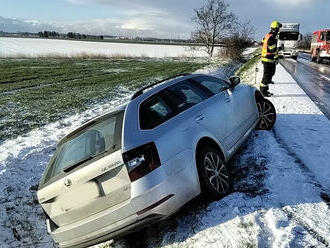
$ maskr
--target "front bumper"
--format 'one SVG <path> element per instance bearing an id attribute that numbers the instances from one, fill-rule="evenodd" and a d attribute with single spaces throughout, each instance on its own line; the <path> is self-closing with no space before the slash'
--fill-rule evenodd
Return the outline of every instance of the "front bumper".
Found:
<path id="1" fill-rule="evenodd" d="M 323 50 L 323 51 L 320 52 L 320 57 L 325 58 L 330 58 L 330 49 L 328 52 Z"/>
<path id="2" fill-rule="evenodd" d="M 279 56 L 288 57 L 293 57 L 298 56 L 298 51 L 294 49 L 293 50 L 289 50 L 279 51 Z"/>

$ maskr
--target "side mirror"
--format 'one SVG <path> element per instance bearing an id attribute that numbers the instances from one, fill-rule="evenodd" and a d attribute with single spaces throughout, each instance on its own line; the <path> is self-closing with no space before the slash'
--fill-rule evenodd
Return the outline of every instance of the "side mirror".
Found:
<path id="1" fill-rule="evenodd" d="M 233 88 L 239 84 L 240 84 L 240 80 L 241 81 L 239 77 L 235 76 L 231 77 L 230 76 L 229 80 L 231 84 L 232 89 Z"/>

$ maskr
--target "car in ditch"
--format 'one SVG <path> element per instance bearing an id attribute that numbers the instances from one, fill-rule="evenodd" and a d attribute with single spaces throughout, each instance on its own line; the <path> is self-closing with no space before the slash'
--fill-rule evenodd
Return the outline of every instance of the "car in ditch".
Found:
<path id="1" fill-rule="evenodd" d="M 232 77 L 228 82 L 216 77 L 200 74 L 184 74 L 162 80 L 146 87 L 135 93 L 130 101 L 114 110 L 87 122 L 61 139 L 42 177 L 37 194 L 40 203 L 46 217 L 47 229 L 54 241 L 61 247 L 87 247 L 136 230 L 148 224 L 164 219 L 177 211 L 186 203 L 202 193 L 208 198 L 216 200 L 230 193 L 230 176 L 227 165 L 228 161 L 255 128 L 265 130 L 272 129 L 276 119 L 276 112 L 273 104 L 254 87 L 240 84 L 239 77 Z"/>

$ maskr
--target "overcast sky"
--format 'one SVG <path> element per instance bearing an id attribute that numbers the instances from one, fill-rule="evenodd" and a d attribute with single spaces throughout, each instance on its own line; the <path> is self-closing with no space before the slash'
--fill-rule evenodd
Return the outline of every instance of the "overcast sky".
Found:
<path id="1" fill-rule="evenodd" d="M 193 13 L 193 9 L 202 6 L 206 0 L 27 0 L 0 0 L 0 16 L 7 18 L 17 18 L 23 20 L 36 20 L 43 23 L 52 24 L 60 28 L 64 31 L 73 31 L 97 34 L 132 35 L 155 36 L 163 38 L 167 37 L 176 38 L 188 38 L 195 25 L 191 20 Z M 230 5 L 230 10 L 242 19 L 250 19 L 253 24 L 256 28 L 256 39 L 260 39 L 269 29 L 270 22 L 273 20 L 278 20 L 282 22 L 297 22 L 301 23 L 301 29 L 302 33 L 309 32 L 323 28 L 330 28 L 330 0 L 229 0 L 225 1 Z"/>

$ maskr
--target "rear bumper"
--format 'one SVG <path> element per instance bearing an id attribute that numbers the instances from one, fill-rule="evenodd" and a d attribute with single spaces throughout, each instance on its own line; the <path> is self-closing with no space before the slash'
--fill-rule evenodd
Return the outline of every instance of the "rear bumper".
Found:
<path id="1" fill-rule="evenodd" d="M 83 248 L 91 246 L 100 243 L 104 241 L 109 240 L 113 237 L 117 237 L 125 233 L 126 235 L 131 230 L 136 230 L 140 227 L 144 226 L 147 224 L 151 224 L 160 220 L 165 217 L 161 215 L 151 215 L 136 221 L 136 217 L 130 217 L 126 218 L 119 222 L 112 225 L 106 226 L 106 228 L 99 230 L 95 233 L 90 233 L 84 240 L 80 238 L 75 241 L 71 240 L 67 242 L 59 243 L 60 247 L 67 248 Z"/>
<path id="2" fill-rule="evenodd" d="M 87 247 L 110 239 L 114 237 L 119 236 L 144 225 L 144 224 L 157 221 L 170 215 L 179 209 L 180 207 L 199 193 L 199 184 L 196 180 L 195 170 L 192 170 L 191 165 L 195 166 L 192 160 L 193 156 L 193 152 L 188 150 L 177 155 L 167 163 L 140 179 L 131 184 L 131 199 L 80 221 L 59 228 L 50 233 L 55 242 L 62 247 Z"/>

